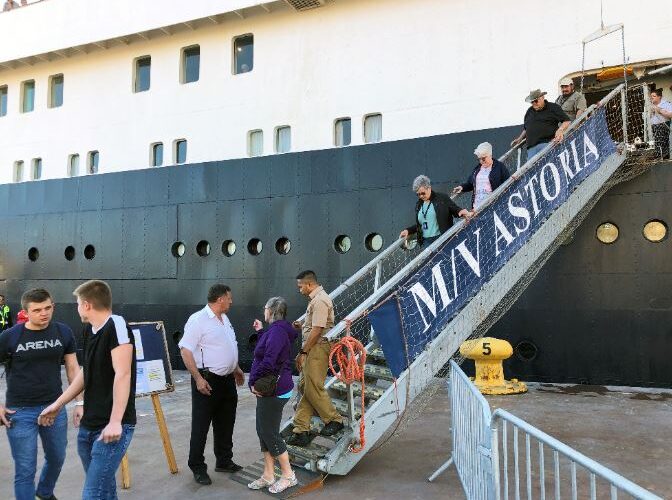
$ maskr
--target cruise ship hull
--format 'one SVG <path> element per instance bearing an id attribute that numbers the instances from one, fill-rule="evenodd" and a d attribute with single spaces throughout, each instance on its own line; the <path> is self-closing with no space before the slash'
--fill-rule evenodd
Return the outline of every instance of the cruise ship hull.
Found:
<path id="1" fill-rule="evenodd" d="M 230 316 L 238 334 L 242 365 L 250 363 L 246 340 L 254 318 L 261 317 L 263 304 L 269 296 L 282 295 L 288 299 L 292 318 L 300 315 L 307 304 L 296 288 L 295 277 L 300 270 L 313 269 L 327 290 L 333 289 L 375 255 L 364 246 L 367 235 L 380 234 L 387 246 L 413 219 L 414 194 L 409 187 L 416 174 L 428 174 L 437 190 L 444 191 L 465 180 L 474 165 L 473 146 L 485 140 L 492 142 L 496 152 L 503 152 L 518 129 L 516 126 L 326 150 L 168 167 L 1 186 L 0 288 L 16 311 L 21 293 L 34 285 L 47 287 L 56 298 L 58 318 L 75 326 L 79 323 L 72 291 L 84 279 L 101 278 L 111 283 L 117 312 L 129 321 L 164 320 L 174 363 L 180 364 L 174 343 L 189 315 L 204 304 L 208 287 L 219 281 L 232 287 L 234 300 Z M 672 347 L 672 313 L 670 239 L 651 244 L 641 235 L 644 224 L 651 220 L 672 221 L 669 201 L 672 188 L 670 164 L 658 164 L 647 173 L 609 191 L 577 230 L 571 242 L 561 247 L 505 316 L 490 330 L 492 335 L 510 340 L 517 350 L 507 365 L 507 376 L 541 381 L 671 387 L 672 367 L 665 357 Z M 619 226 L 618 241 L 606 246 L 595 238 L 596 227 L 606 221 Z M 333 241 L 342 234 L 351 238 L 350 251 L 337 253 Z M 221 250 L 224 242 L 235 242 L 236 252 L 229 257 Z M 275 249 L 279 239 L 291 248 L 285 256 Z M 259 248 L 256 239 L 264 246 L 258 256 L 248 251 Z M 178 243 L 184 244 L 184 255 L 179 256 Z M 467 194 L 457 202 L 470 203 Z"/>

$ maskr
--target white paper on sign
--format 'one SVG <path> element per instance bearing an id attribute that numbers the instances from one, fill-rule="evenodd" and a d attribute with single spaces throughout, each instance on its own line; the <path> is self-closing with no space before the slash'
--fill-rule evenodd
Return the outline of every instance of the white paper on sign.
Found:
<path id="1" fill-rule="evenodd" d="M 162 360 L 153 360 L 145 362 L 147 369 L 147 378 L 150 392 L 165 390 L 166 388 L 166 380 L 164 368 Z"/>
<path id="2" fill-rule="evenodd" d="M 136 394 L 145 394 L 150 392 L 147 364 L 146 362 L 137 362 L 136 369 Z"/>
<path id="3" fill-rule="evenodd" d="M 133 329 L 132 331 L 134 336 L 135 344 L 136 356 L 136 360 L 139 361 L 144 360 L 144 348 L 143 348 L 141 332 L 139 329 Z"/>

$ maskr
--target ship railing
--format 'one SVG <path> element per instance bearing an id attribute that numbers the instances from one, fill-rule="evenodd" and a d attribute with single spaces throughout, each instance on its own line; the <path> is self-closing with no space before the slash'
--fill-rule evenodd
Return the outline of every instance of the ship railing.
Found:
<path id="1" fill-rule="evenodd" d="M 490 405 L 473 383 L 455 362 L 450 360 L 449 394 L 451 403 L 452 436 L 451 457 L 428 478 L 431 482 L 454 463 L 467 498 L 471 500 L 545 499 L 547 494 L 553 498 L 584 498 L 594 500 L 601 498 L 618 499 L 619 493 L 624 493 L 635 499 L 648 500 L 662 500 L 661 498 L 514 415 L 500 408 L 491 413 Z"/>

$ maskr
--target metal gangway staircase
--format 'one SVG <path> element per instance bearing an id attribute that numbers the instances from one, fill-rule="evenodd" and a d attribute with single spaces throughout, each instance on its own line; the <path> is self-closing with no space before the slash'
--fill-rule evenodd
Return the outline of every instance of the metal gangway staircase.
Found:
<path id="1" fill-rule="evenodd" d="M 508 309 L 559 245 L 568 238 L 605 191 L 615 184 L 640 174 L 656 160 L 648 112 L 649 100 L 646 86 L 626 87 L 623 83 L 571 124 L 562 143 L 548 146 L 527 162 L 525 144 L 517 145 L 500 158 L 514 175 L 498 188 L 470 222 L 460 221 L 430 246 L 422 248 L 403 240 L 396 241 L 332 292 L 337 324 L 327 335 L 334 342 L 345 335 L 356 336 L 366 347 L 364 405 L 362 409 L 362 386 L 357 383 L 347 385 L 332 376 L 325 384 L 336 408 L 345 418 L 345 429 L 331 437 L 320 437 L 321 421 L 314 416 L 311 430 L 316 436 L 308 447 L 287 446 L 293 466 L 322 474 L 345 475 L 387 434 L 395 429 L 407 408 L 454 356 L 463 340 L 481 337 Z M 543 217 L 529 237 L 504 260 L 494 264 L 489 276 L 481 276 L 478 289 L 469 296 L 455 313 L 436 326 L 436 332 L 395 378 L 386 360 L 384 342 L 380 343 L 372 326 L 371 313 L 383 302 L 401 289 L 408 290 L 409 283 L 426 268 L 443 248 L 474 232 L 475 222 L 488 213 L 488 209 L 516 190 L 522 195 L 525 181 L 536 174 L 551 179 L 556 173 L 545 164 L 554 157 L 561 175 L 566 176 L 560 166 L 573 155 L 577 171 L 588 162 L 574 146 L 602 121 L 602 137 L 589 143 L 610 153 L 601 157 L 592 171 L 567 191 L 566 198 Z M 359 453 L 352 452 L 352 444 L 358 445 L 359 426 L 363 417 L 365 426 L 365 445 Z M 260 475 L 252 466 L 241 472 L 252 480 Z M 426 305 L 439 308 L 439 295 L 433 291 L 435 302 L 427 300 Z M 283 433 L 287 438 L 292 431 L 291 420 L 284 424 Z M 444 284 L 444 306 L 451 289 Z M 589 156 L 593 150 L 584 143 L 583 152 Z M 416 341 L 409 337 L 404 342 Z M 505 238 L 497 243 L 503 246 Z"/>

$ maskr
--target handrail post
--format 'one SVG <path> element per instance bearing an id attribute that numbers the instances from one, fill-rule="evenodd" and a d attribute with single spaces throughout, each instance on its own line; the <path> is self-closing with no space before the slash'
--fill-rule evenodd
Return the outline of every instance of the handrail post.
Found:
<path id="1" fill-rule="evenodd" d="M 621 90 L 621 100 L 622 114 L 623 132 L 624 152 L 627 152 L 628 139 L 627 114 L 627 89 L 625 88 Z"/>
<path id="2" fill-rule="evenodd" d="M 651 117 L 650 113 L 651 107 L 650 95 L 648 91 L 647 92 L 648 86 L 643 86 L 642 88 L 644 103 L 643 119 L 644 123 L 644 136 L 643 140 L 647 143 L 654 140 L 653 131 L 651 121 Z"/>
<path id="3" fill-rule="evenodd" d="M 500 500 L 501 495 L 500 488 L 499 451 L 499 432 L 495 421 L 491 419 L 490 427 L 491 449 L 492 483 L 494 491 L 494 500 Z"/>

